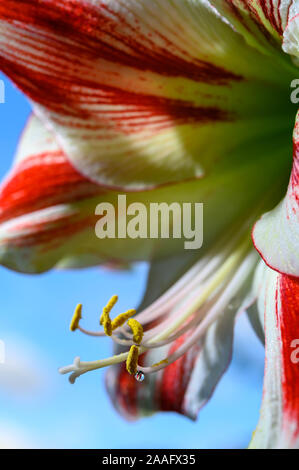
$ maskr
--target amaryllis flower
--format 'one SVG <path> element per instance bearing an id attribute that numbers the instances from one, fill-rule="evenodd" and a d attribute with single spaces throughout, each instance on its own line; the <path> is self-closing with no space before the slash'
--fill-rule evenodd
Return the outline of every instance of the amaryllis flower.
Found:
<path id="1" fill-rule="evenodd" d="M 299 1 L 294 0 L 7 0 L 0 4 L 0 67 L 29 98 L 33 107 L 33 114 L 23 134 L 12 171 L 2 185 L 0 197 L 0 259 L 5 266 L 23 272 L 40 272 L 56 266 L 79 267 L 111 262 L 117 265 L 137 260 L 151 260 L 151 266 L 145 298 L 137 314 L 132 310 L 113 319 L 111 310 L 117 299 L 100 299 L 104 308 L 101 320 L 104 332 L 87 332 L 81 323 L 81 305 L 77 309 L 70 328 L 101 336 L 108 334 L 116 344 L 116 356 L 103 360 L 83 362 L 78 358 L 61 372 L 71 372 L 71 381 L 88 371 L 108 366 L 107 388 L 117 409 L 130 420 L 157 411 L 176 411 L 194 419 L 202 406 L 207 402 L 230 361 L 234 323 L 239 312 L 247 310 L 258 335 L 265 334 L 266 362 L 264 390 L 260 421 L 250 446 L 261 448 L 299 447 L 299 365 L 298 361 L 299 317 L 299 116 L 293 136 L 293 168 L 291 138 L 297 108 L 290 100 L 291 84 L 298 76 L 299 50 Z M 96 220 L 95 206 L 102 201 L 115 203 L 118 193 L 127 195 L 128 200 L 148 204 L 152 202 L 204 202 L 204 245 L 200 251 L 184 251 L 181 240 L 149 239 L 97 239 L 94 232 Z"/>

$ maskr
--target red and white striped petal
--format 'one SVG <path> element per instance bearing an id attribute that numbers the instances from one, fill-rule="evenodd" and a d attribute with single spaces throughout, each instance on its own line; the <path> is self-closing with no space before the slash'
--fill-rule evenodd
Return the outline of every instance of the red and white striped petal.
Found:
<path id="1" fill-rule="evenodd" d="M 215 0 L 213 3 L 218 10 L 228 19 L 251 45 L 264 52 L 269 53 L 273 53 L 276 47 L 280 48 L 285 29 L 290 19 L 294 16 L 292 11 L 296 6 L 297 0 Z"/>
<path id="2" fill-rule="evenodd" d="M 260 278 L 260 285 L 258 303 L 260 314 L 264 316 L 266 343 L 266 360 L 263 398 L 260 419 L 251 443 L 250 448 L 299 448 L 299 397 L 298 393 L 299 383 L 299 281 L 293 277 L 278 273 L 268 267 L 261 260 L 263 274 Z"/>
<path id="3" fill-rule="evenodd" d="M 139 189 L 199 177 L 208 172 L 222 159 L 229 159 L 230 152 L 239 144 L 251 138 L 275 132 L 287 99 L 281 91 L 281 85 L 290 81 L 289 72 L 247 45 L 206 0 L 177 0 L 104 0 L 100 2 L 89 0 L 8 0 L 0 4 L 0 67 L 33 102 L 37 113 L 55 133 L 64 152 L 79 171 L 94 181 L 112 187 Z"/>
<path id="4" fill-rule="evenodd" d="M 18 271 L 33 272 L 39 272 L 49 269 L 65 258 L 76 256 L 78 258 L 93 254 L 93 264 L 98 264 L 102 258 L 96 251 L 89 253 L 90 243 L 82 250 L 82 233 L 92 236 L 95 223 L 94 208 L 96 204 L 94 197 L 104 195 L 103 188 L 91 182 L 73 168 L 61 149 L 56 144 L 52 136 L 36 118 L 32 117 L 29 121 L 23 135 L 16 158 L 15 165 L 0 187 L 0 256 L 2 264 Z"/>
<path id="5" fill-rule="evenodd" d="M 104 192 L 100 186 L 93 183 L 79 173 L 71 165 L 61 149 L 57 144 L 52 135 L 37 118 L 32 116 L 29 120 L 23 133 L 16 155 L 14 164 L 8 176 L 2 183 L 0 197 L 0 224 L 17 217 L 52 206 L 79 201 L 86 198 L 95 196 Z"/>
<path id="6" fill-rule="evenodd" d="M 149 374 L 142 383 L 137 382 L 134 377 L 128 374 L 124 363 L 109 368 L 106 375 L 106 383 L 107 389 L 113 404 L 119 413 L 128 420 L 135 420 L 143 416 L 146 416 L 158 411 L 173 411 L 184 414 L 183 405 L 185 393 L 191 378 L 192 372 L 200 347 L 196 346 L 189 350 L 187 354 L 165 369 L 155 374 Z M 139 365 L 151 365 L 160 361 L 166 357 L 169 353 L 173 352 L 180 346 L 187 336 L 186 335 L 176 340 L 172 347 L 167 346 L 144 354 L 139 358 Z"/>
<path id="7" fill-rule="evenodd" d="M 233 329 L 234 323 L 231 318 L 226 318 L 212 326 L 200 344 L 194 346 L 183 356 L 175 362 L 159 372 L 147 375 L 142 383 L 136 381 L 134 377 L 129 375 L 123 362 L 120 366 L 113 366 L 108 369 L 106 376 L 106 386 L 112 402 L 119 413 L 130 421 L 161 411 L 177 412 L 195 420 L 199 410 L 209 399 L 231 360 Z M 144 354 L 140 357 L 139 364 L 149 366 L 161 361 L 184 343 L 188 336 L 184 335 L 174 342 L 171 347 L 167 346 Z"/>
<path id="8" fill-rule="evenodd" d="M 0 261 L 4 266 L 17 271 L 34 273 L 44 271 L 56 266 L 64 268 L 85 267 L 105 263 L 122 264 L 139 259 L 149 259 L 154 252 L 158 257 L 171 244 L 171 240 L 137 240 L 128 238 L 121 241 L 117 238 L 100 240 L 95 236 L 95 227 L 99 217 L 95 215 L 95 208 L 101 202 L 111 202 L 117 210 L 117 193 L 108 192 L 99 185 L 90 181 L 75 169 L 66 157 L 63 151 L 57 144 L 53 136 L 36 117 L 31 117 L 23 133 L 12 169 L 0 186 Z M 158 202 L 176 199 L 178 192 L 188 198 L 194 193 L 193 186 L 187 189 L 188 184 L 173 194 L 165 188 L 162 193 L 154 194 L 151 199 Z M 147 205 L 150 199 L 149 192 L 128 194 L 128 205 L 137 200 Z M 126 217 L 125 212 L 122 217 Z"/>
<path id="9" fill-rule="evenodd" d="M 256 247 L 267 264 L 272 268 L 280 272 L 299 277 L 299 115 L 298 113 L 294 133 L 294 153 L 293 168 L 286 197 L 274 210 L 264 215 L 256 224 L 253 231 L 253 239 Z"/>

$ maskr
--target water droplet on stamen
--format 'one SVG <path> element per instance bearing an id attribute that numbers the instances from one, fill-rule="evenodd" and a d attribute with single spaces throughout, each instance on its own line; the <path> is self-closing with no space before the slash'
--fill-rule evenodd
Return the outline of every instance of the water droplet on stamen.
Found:
<path id="1" fill-rule="evenodd" d="M 137 371 L 135 375 L 135 379 L 139 382 L 142 382 L 143 381 L 145 377 L 143 373 L 141 371 Z"/>

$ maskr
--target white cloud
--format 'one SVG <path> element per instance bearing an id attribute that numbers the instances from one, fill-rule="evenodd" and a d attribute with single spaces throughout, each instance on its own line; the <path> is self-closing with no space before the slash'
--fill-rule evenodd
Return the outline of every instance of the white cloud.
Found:
<path id="1" fill-rule="evenodd" d="M 41 353 L 31 344 L 21 339 L 14 337 L 5 338 L 5 353 L 4 362 L 0 363 L 0 387 L 2 392 L 22 398 L 29 398 L 40 394 L 44 391 L 49 388 L 49 379 L 45 371 L 50 369 L 49 362 L 46 358 L 41 359 Z"/>
<path id="2" fill-rule="evenodd" d="M 28 432 L 26 432 L 20 428 L 10 423 L 2 423 L 0 429 L 0 449 L 23 449 L 34 448 L 32 439 L 28 436 Z"/>

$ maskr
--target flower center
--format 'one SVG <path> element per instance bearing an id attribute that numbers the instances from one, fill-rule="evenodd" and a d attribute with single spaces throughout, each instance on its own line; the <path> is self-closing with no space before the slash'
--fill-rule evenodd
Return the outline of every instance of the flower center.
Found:
<path id="1" fill-rule="evenodd" d="M 149 307 L 137 314 L 133 309 L 119 315 L 112 321 L 110 317 L 111 311 L 117 301 L 117 296 L 113 296 L 104 308 L 100 321 L 104 331 L 89 331 L 80 326 L 82 305 L 77 306 L 70 328 L 72 332 L 78 329 L 85 334 L 95 336 L 109 336 L 116 343 L 126 348 L 125 352 L 106 359 L 88 362 L 81 362 L 79 357 L 75 358 L 74 363 L 60 369 L 61 374 L 71 373 L 69 380 L 73 384 L 77 377 L 87 372 L 126 361 L 127 371 L 139 381 L 143 380 L 143 375 L 158 372 L 181 357 L 203 337 L 209 327 L 232 303 L 256 265 L 258 255 L 252 249 L 249 228 L 251 221 L 247 221 L 237 231 L 235 226 L 174 285 Z M 174 352 L 157 363 L 149 366 L 142 366 L 137 363 L 139 355 L 149 350 L 161 348 L 183 337 L 188 332 L 187 338 Z"/>

